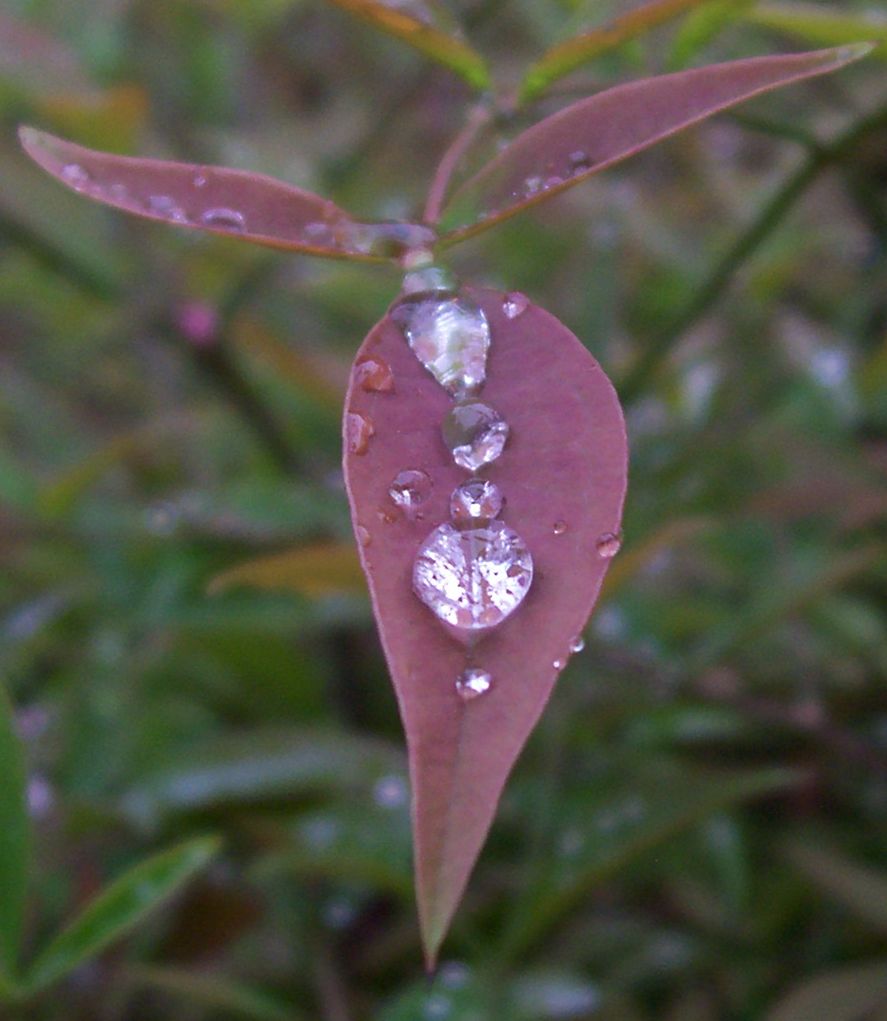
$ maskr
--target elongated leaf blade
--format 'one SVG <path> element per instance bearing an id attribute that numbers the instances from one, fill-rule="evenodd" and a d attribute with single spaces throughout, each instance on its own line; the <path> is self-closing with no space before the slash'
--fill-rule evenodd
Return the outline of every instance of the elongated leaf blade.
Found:
<path id="1" fill-rule="evenodd" d="M 330 0 L 334 4 L 387 33 L 407 43 L 413 48 L 455 72 L 476 89 L 488 89 L 490 82 L 489 72 L 484 58 L 462 38 L 457 24 L 442 5 L 434 0 L 351 0 Z"/>
<path id="2" fill-rule="evenodd" d="M 430 530 L 447 521 L 450 494 L 466 477 L 443 445 L 439 427 L 452 402 L 419 363 L 389 316 L 369 334 L 357 357 L 357 367 L 367 359 L 388 364 L 394 385 L 384 393 L 362 388 L 363 372 L 355 371 L 346 401 L 346 441 L 357 414 L 373 429 L 363 454 L 346 445 L 345 470 L 354 523 L 383 645 L 397 694 L 409 746 L 417 893 L 424 944 L 429 962 L 434 960 L 492 820 L 507 775 L 546 704 L 574 637 L 584 628 L 610 561 L 599 554 L 598 539 L 618 531 L 626 483 L 626 437 L 617 397 L 603 371 L 570 331 L 542 309 L 531 305 L 514 319 L 504 315 L 502 294 L 487 289 L 467 292 L 485 311 L 493 334 L 483 398 L 501 413 L 513 431 L 503 455 L 484 474 L 500 488 L 507 502 L 502 521 L 524 539 L 535 561 L 535 578 L 523 606 L 476 645 L 470 662 L 493 675 L 490 692 L 466 704 L 457 695 L 455 681 L 468 664 L 466 648 L 451 637 L 411 590 L 412 561 Z M 387 492 L 394 477 L 407 468 L 427 472 L 433 485 L 419 516 L 397 514 Z"/>
<path id="3" fill-rule="evenodd" d="M 785 2 L 752 4 L 746 14 L 747 19 L 757 25 L 794 36 L 809 43 L 820 45 L 844 45 L 863 39 L 877 43 L 876 54 L 883 59 L 887 59 L 887 24 L 881 11 L 875 10 L 874 4 L 870 12 L 841 10 L 836 4 L 823 4 L 789 0 Z"/>
<path id="4" fill-rule="evenodd" d="M 110 944 L 130 931 L 150 912 L 162 904 L 208 863 L 218 850 L 218 841 L 213 838 L 199 838 L 152 857 L 135 866 L 113 883 L 43 950 L 26 974 L 25 986 L 32 993 L 47 987 L 89 959 L 100 953 Z"/>
<path id="5" fill-rule="evenodd" d="M 16 978 L 25 903 L 30 835 L 26 801 L 24 764 L 20 744 L 16 735 L 12 708 L 4 690 L 0 686 L 0 987 L 13 985 Z"/>
<path id="6" fill-rule="evenodd" d="M 648 3 L 625 14 L 604 25 L 569 39 L 551 48 L 529 68 L 519 95 L 522 102 L 528 102 L 535 98 L 554 82 L 606 52 L 633 39 L 682 14 L 705 5 L 709 0 L 653 0 Z"/>
<path id="7" fill-rule="evenodd" d="M 443 222 L 450 232 L 443 239 L 446 244 L 462 240 L 554 195 L 710 116 L 767 91 L 840 68 L 872 50 L 868 44 L 798 54 L 746 59 L 664 75 L 621 85 L 571 105 L 523 132 L 456 192 Z"/>
<path id="8" fill-rule="evenodd" d="M 252 559 L 228 569 L 215 577 L 208 588 L 211 593 L 218 593 L 239 586 L 270 590 L 281 590 L 293 592 L 312 598 L 338 594 L 360 594 L 366 591 L 356 554 L 351 544 L 329 542 L 299 547 L 285 552 Z"/>
<path id="9" fill-rule="evenodd" d="M 238 238 L 271 247 L 326 257 L 376 261 L 399 256 L 407 247 L 434 242 L 434 231 L 417 224 L 359 223 L 330 201 L 265 175 L 233 169 L 115 155 L 93 150 L 25 126 L 20 129 L 20 141 L 28 155 L 61 183 L 90 199 L 149 219 Z"/>

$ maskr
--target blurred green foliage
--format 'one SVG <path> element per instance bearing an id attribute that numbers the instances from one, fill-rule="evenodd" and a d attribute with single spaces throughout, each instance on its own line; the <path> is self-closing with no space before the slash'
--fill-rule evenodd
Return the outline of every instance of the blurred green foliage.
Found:
<path id="1" fill-rule="evenodd" d="M 0 1017 L 46 1019 L 516 1019 L 854 1021 L 883 1016 L 887 970 L 887 623 L 883 614 L 887 501 L 887 92 L 877 59 L 760 102 L 678 139 L 457 251 L 453 267 L 466 279 L 524 291 L 571 326 L 625 391 L 634 458 L 624 549 L 599 609 L 512 781 L 433 986 L 422 978 L 412 897 L 406 782 L 399 723 L 365 595 L 342 564 L 306 587 L 303 565 L 291 592 L 236 587 L 238 565 L 287 550 L 339 549 L 351 541 L 339 470 L 338 402 L 351 352 L 397 291 L 393 271 L 288 257 L 128 220 L 70 195 L 27 163 L 12 141 L 21 120 L 106 148 L 257 169 L 323 193 L 365 218 L 410 215 L 471 98 L 454 76 L 320 0 L 7 1 L 0 19 L 0 670 L 11 697 L 28 780 L 17 783 L 19 744 L 0 722 L 0 995 L 12 993 L 18 961 L 47 982 L 108 941 L 85 932 L 102 910 L 127 938 Z M 564 84 L 572 95 L 671 66 L 789 48 L 804 35 L 796 5 L 772 4 L 758 16 L 716 0 L 714 16 L 666 25 L 605 55 Z M 621 11 L 616 3 L 465 0 L 459 8 L 500 83 L 512 86 L 547 46 Z M 222 852 L 175 900 L 141 921 L 141 913 L 210 857 L 207 831 L 223 837 Z M 21 952 L 17 936 L 27 838 L 20 813 L 26 800 L 34 832 Z M 865 23 L 873 6 L 846 0 L 838 12 Z M 849 132 L 850 143 L 817 163 L 822 145 Z M 554 108 L 550 98 L 518 121 Z"/>

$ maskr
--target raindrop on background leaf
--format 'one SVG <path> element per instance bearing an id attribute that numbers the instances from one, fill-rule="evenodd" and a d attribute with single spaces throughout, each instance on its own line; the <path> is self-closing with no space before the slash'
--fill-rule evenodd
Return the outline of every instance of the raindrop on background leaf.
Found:
<path id="1" fill-rule="evenodd" d="M 246 228 L 246 221 L 244 215 L 239 211 L 224 207 L 218 207 L 205 210 L 200 217 L 201 223 L 207 227 L 236 232 L 243 232 Z"/>
<path id="2" fill-rule="evenodd" d="M 74 163 L 65 165 L 60 172 L 61 178 L 70 186 L 78 190 L 87 186 L 92 181 L 91 176 L 81 165 Z"/>

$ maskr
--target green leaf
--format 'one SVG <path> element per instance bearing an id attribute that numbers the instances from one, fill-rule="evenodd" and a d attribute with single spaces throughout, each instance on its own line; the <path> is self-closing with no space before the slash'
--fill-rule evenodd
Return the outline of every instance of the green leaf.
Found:
<path id="1" fill-rule="evenodd" d="M 12 707 L 4 690 L 0 686 L 0 996 L 4 986 L 11 987 L 15 984 L 22 929 L 27 881 L 30 837 L 25 788 L 25 773 L 21 747 L 15 731 Z"/>
<path id="2" fill-rule="evenodd" d="M 216 838 L 198 838 L 147 859 L 131 869 L 102 892 L 71 924 L 55 937 L 34 962 L 25 977 L 25 985 L 30 993 L 42 990 L 101 952 L 110 944 L 130 931 L 149 913 L 177 892 L 192 876 L 206 865 L 218 850 L 219 842 Z"/>
<path id="3" fill-rule="evenodd" d="M 554 82 L 606 52 L 629 41 L 690 10 L 705 5 L 706 0 L 654 0 L 617 18 L 607 24 L 567 40 L 549 49 L 528 71 L 521 89 L 520 98 L 523 103 L 533 100 Z"/>
<path id="4" fill-rule="evenodd" d="M 407 43 L 415 49 L 454 71 L 475 88 L 481 90 L 488 88 L 490 83 L 489 71 L 483 57 L 460 37 L 459 29 L 442 4 L 431 0 L 340 0 L 331 0 L 331 2 L 379 29 Z"/>
<path id="5" fill-rule="evenodd" d="M 687 66 L 707 44 L 727 28 L 741 18 L 744 12 L 755 3 L 755 0 L 712 0 L 687 16 L 675 35 L 668 63 L 670 69 L 677 70 Z"/>
<path id="6" fill-rule="evenodd" d="M 872 1016 L 871 1012 L 882 1006 L 887 998 L 887 962 L 881 960 L 832 970 L 804 981 L 793 989 L 766 1014 L 764 1021 L 863 1021 Z"/>
<path id="7" fill-rule="evenodd" d="M 873 10 L 869 13 L 844 11 L 828 5 L 799 2 L 786 2 L 754 5 L 747 13 L 747 19 L 760 26 L 796 36 L 807 41 L 829 45 L 838 45 L 867 41 L 878 44 L 874 54 L 887 59 L 887 26 L 882 13 Z"/>

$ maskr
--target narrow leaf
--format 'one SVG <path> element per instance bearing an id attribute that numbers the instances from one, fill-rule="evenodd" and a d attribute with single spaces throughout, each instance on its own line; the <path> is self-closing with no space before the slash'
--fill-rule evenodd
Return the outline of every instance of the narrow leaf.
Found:
<path id="1" fill-rule="evenodd" d="M 415 49 L 454 71 L 476 89 L 487 89 L 490 83 L 489 72 L 482 56 L 463 40 L 457 24 L 442 5 L 434 0 L 343 0 L 330 0 L 334 4 L 393 36 L 406 42 Z"/>
<path id="2" fill-rule="evenodd" d="M 736 104 L 769 90 L 839 68 L 871 51 L 870 44 L 791 55 L 753 58 L 699 68 L 623 84 L 571 105 L 525 131 L 456 192 L 443 222 L 450 230 L 443 242 L 454 243 L 489 227 L 682 130 Z"/>
<path id="3" fill-rule="evenodd" d="M 544 707 L 574 639 L 584 627 L 604 578 L 618 530 L 626 483 L 625 429 L 615 392 L 599 366 L 570 331 L 542 309 L 531 305 L 510 319 L 499 292 L 471 289 L 465 294 L 484 309 L 493 335 L 483 399 L 501 414 L 512 430 L 503 455 L 484 472 L 506 498 L 503 523 L 521 536 L 534 559 L 535 579 L 519 609 L 469 650 L 451 636 L 411 590 L 412 568 L 419 547 L 433 529 L 449 520 L 450 494 L 466 477 L 442 442 L 440 426 L 453 401 L 423 368 L 390 315 L 381 321 L 360 348 L 346 402 L 346 480 L 363 564 L 407 736 L 411 771 L 417 895 L 426 956 L 433 962 L 490 825 L 506 778 Z M 388 495 L 393 479 L 406 469 L 425 472 L 430 484 L 427 498 L 415 512 L 401 512 Z M 492 677 L 492 689 L 468 703 L 458 696 L 455 682 L 468 665 L 486 670 Z M 383 391 L 366 386 L 365 362 L 388 366 L 392 385 Z M 355 421 L 364 425 L 355 444 Z"/>
<path id="4" fill-rule="evenodd" d="M 286 552 L 255 558 L 216 575 L 209 585 L 209 592 L 214 595 L 239 586 L 270 590 L 283 590 L 314 598 L 338 594 L 362 594 L 366 591 L 357 556 L 351 543 L 324 543 L 295 548 Z"/>
<path id="5" fill-rule="evenodd" d="M 70 925 L 54 938 L 38 957 L 26 974 L 25 984 L 32 993 L 45 988 L 86 961 L 102 952 L 107 946 L 130 931 L 150 912 L 178 891 L 192 876 L 209 862 L 218 849 L 218 840 L 211 838 L 202 838 L 189 841 L 146 860 L 132 868 L 104 891 Z"/>
<path id="6" fill-rule="evenodd" d="M 887 58 L 887 24 L 882 11 L 842 10 L 834 5 L 816 4 L 804 2 L 760 3 L 752 6 L 746 15 L 747 19 L 760 26 L 793 35 L 810 43 L 833 46 L 853 43 L 863 39 L 877 43 L 876 54 L 882 58 Z"/>
<path id="7" fill-rule="evenodd" d="M 875 1021 L 872 1012 L 882 1008 L 887 999 L 887 962 L 880 960 L 834 969 L 805 980 L 793 989 L 764 1015 L 764 1021 L 865 1021 L 868 1017 Z"/>
<path id="8" fill-rule="evenodd" d="M 92 150 L 24 126 L 19 133 L 24 150 L 45 170 L 71 189 L 96 201 L 150 219 L 238 238 L 273 247 L 326 257 L 374 260 L 398 257 L 407 247 L 434 242 L 434 231 L 418 224 L 356 222 L 330 201 L 264 175 L 232 169 L 120 156 Z"/>
<path id="9" fill-rule="evenodd" d="M 22 752 L 15 730 L 13 711 L 4 689 L 0 686 L 0 986 L 13 986 L 17 972 L 26 893 L 30 835 L 25 792 L 25 773 Z"/>
<path id="10" fill-rule="evenodd" d="M 690 64 L 700 50 L 738 19 L 757 0 L 710 0 L 688 16 L 675 34 L 668 62 L 669 69 L 677 70 Z"/>
<path id="11" fill-rule="evenodd" d="M 523 83 L 520 94 L 521 103 L 533 100 L 552 83 L 611 49 L 623 44 L 688 11 L 704 6 L 708 0 L 655 0 L 630 11 L 607 24 L 576 36 L 553 47 L 531 66 Z"/>

